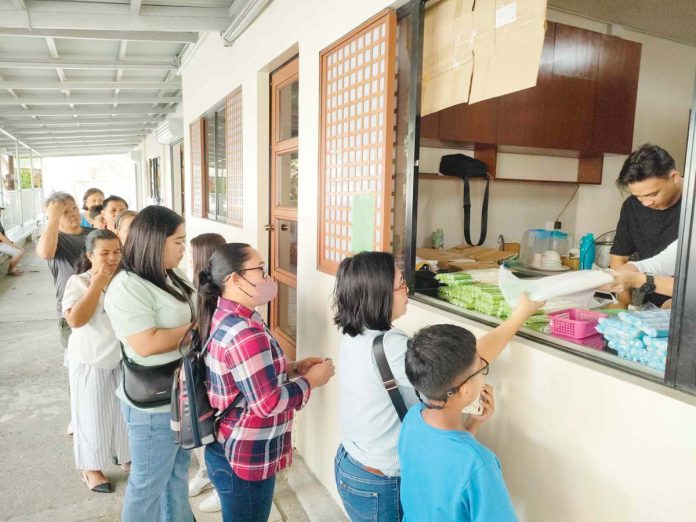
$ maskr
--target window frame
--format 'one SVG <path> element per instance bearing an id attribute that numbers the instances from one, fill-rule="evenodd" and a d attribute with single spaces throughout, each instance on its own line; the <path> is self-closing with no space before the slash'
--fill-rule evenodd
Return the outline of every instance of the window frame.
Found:
<path id="1" fill-rule="evenodd" d="M 696 396 L 696 345 L 692 342 L 696 335 L 696 321 L 687 317 L 687 310 L 696 309 L 696 241 L 692 240 L 693 223 L 696 216 L 696 206 L 694 199 L 696 192 L 696 93 L 690 116 L 689 135 L 684 173 L 684 194 L 681 212 L 677 269 L 675 273 L 675 284 L 666 369 L 663 376 L 655 371 L 615 357 L 605 358 L 590 350 L 585 351 L 556 341 L 549 336 L 528 330 L 519 331 L 517 337 L 548 346 L 607 367 Z M 405 96 L 399 96 L 396 108 L 397 118 L 397 144 L 403 138 L 405 145 L 403 149 L 406 154 L 404 178 L 405 184 L 403 210 L 405 214 L 403 237 L 404 276 L 409 285 L 409 297 L 415 301 L 434 307 L 490 327 L 496 327 L 502 320 L 456 307 L 445 301 L 438 300 L 415 292 L 415 266 L 417 233 L 418 184 L 420 141 L 420 104 L 422 72 L 425 8 L 426 0 L 411 0 L 397 11 L 398 24 L 409 17 L 407 35 L 411 51 L 405 58 L 412 66 L 405 73 L 400 66 L 404 63 L 400 58 L 398 74 L 399 89 L 407 82 L 409 93 Z M 399 53 L 403 57 L 402 40 L 405 35 L 400 24 Z M 402 110 L 407 110 L 406 122 L 402 118 Z M 404 109 L 402 105 L 405 100 L 408 106 Z M 399 123 L 402 127 L 399 133 Z"/>
<path id="2" fill-rule="evenodd" d="M 202 117 L 205 122 L 205 142 L 206 168 L 204 181 L 206 185 L 206 192 L 204 217 L 210 220 L 225 223 L 227 222 L 227 210 L 223 215 L 219 210 L 220 199 L 222 196 L 227 203 L 227 173 L 224 177 L 219 175 L 218 170 L 218 162 L 223 158 L 225 162 L 225 172 L 227 172 L 227 126 L 225 101 L 223 100 L 215 105 L 205 113 Z M 215 208 L 213 213 L 211 213 L 210 204 L 210 172 L 211 164 L 209 156 L 208 125 L 212 118 L 213 125 L 213 160 L 215 172 L 214 180 L 215 194 Z M 225 180 L 225 189 L 224 194 L 218 191 L 220 178 Z M 221 132 L 219 125 L 219 114 L 222 114 L 224 118 L 224 127 Z M 218 152 L 218 145 L 222 138 L 222 150 Z"/>

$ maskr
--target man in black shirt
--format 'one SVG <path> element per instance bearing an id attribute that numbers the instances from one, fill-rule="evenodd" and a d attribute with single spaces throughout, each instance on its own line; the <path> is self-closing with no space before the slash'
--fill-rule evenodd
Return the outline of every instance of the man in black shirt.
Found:
<path id="1" fill-rule="evenodd" d="M 611 251 L 611 269 L 617 269 L 632 259 L 641 260 L 649 258 L 661 252 L 678 237 L 683 179 L 676 169 L 674 160 L 667 151 L 656 145 L 646 144 L 629 155 L 622 168 L 617 181 L 619 187 L 627 190 L 632 194 L 623 203 L 613 245 Z M 658 305 L 667 299 L 654 294 L 648 299 Z"/>
<path id="2" fill-rule="evenodd" d="M 63 294 L 67 281 L 76 271 L 77 266 L 83 254 L 86 236 L 93 229 L 80 227 L 81 218 L 79 210 L 72 195 L 62 192 L 56 192 L 46 200 L 46 213 L 48 217 L 48 223 L 36 246 L 36 252 L 39 257 L 48 261 L 49 268 L 53 277 L 56 291 L 56 307 L 59 319 L 59 328 L 61 335 L 61 343 L 66 347 L 71 330 L 62 314 L 62 302 Z"/>

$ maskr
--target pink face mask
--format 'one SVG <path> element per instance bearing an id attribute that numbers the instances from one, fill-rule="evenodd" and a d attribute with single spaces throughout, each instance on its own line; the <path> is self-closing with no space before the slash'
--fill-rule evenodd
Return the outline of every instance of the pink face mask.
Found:
<path id="1" fill-rule="evenodd" d="M 252 283 L 242 276 L 241 277 L 254 287 L 255 291 L 254 295 L 250 294 L 243 290 L 253 301 L 256 306 L 264 306 L 277 296 L 277 285 L 273 278 L 269 276 L 257 283 Z"/>

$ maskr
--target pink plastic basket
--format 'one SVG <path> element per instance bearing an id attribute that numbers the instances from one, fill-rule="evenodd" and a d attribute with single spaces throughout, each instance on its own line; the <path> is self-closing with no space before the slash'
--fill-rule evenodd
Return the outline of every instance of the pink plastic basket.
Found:
<path id="1" fill-rule="evenodd" d="M 551 330 L 552 334 L 558 335 L 575 339 L 583 339 L 597 333 L 596 328 L 599 319 L 607 316 L 607 314 L 585 310 L 577 309 L 568 309 L 549 314 L 551 322 Z"/>

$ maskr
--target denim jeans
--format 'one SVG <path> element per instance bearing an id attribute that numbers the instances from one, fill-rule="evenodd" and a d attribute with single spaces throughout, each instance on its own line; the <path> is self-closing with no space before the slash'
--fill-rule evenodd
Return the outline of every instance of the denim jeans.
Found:
<path id="1" fill-rule="evenodd" d="M 346 511 L 352 522 L 366 521 L 379 522 L 397 522 L 402 519 L 403 513 L 400 501 L 400 477 L 379 476 L 364 469 L 362 465 L 350 456 L 341 444 L 337 450 L 334 465 L 336 485 Z"/>
<path id="2" fill-rule="evenodd" d="M 208 473 L 218 493 L 221 502 L 223 522 L 266 522 L 270 515 L 275 482 L 275 476 L 259 481 L 248 481 L 241 478 L 233 471 L 222 446 L 218 441 L 206 446 L 205 457 Z"/>
<path id="3" fill-rule="evenodd" d="M 128 429 L 128 437 L 131 454 L 131 467 L 122 510 L 122 522 L 192 522 L 194 519 L 188 499 L 188 470 L 190 462 L 190 453 L 176 444 L 170 427 L 170 413 L 149 413 L 122 402 L 121 406 Z"/>

